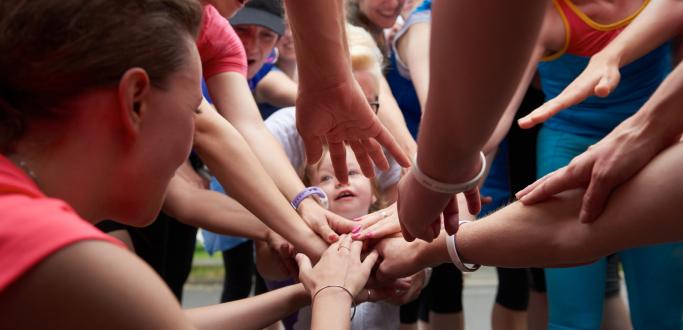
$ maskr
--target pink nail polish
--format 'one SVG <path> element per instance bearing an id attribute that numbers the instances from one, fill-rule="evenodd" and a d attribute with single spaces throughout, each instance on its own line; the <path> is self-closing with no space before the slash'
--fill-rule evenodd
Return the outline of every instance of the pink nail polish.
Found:
<path id="1" fill-rule="evenodd" d="M 352 235 L 352 239 L 357 240 L 361 237 L 361 234 L 359 233 L 354 234 Z"/>
<path id="2" fill-rule="evenodd" d="M 353 228 L 355 229 L 352 230 L 352 234 L 354 234 L 358 233 L 361 229 L 362 228 L 360 225 Z"/>
<path id="3" fill-rule="evenodd" d="M 366 235 L 367 238 L 372 238 L 374 237 L 374 233 L 372 232 L 368 232 Z"/>
<path id="4" fill-rule="evenodd" d="M 332 242 L 334 242 L 338 240 L 338 236 L 337 236 L 333 234 L 332 234 L 328 236 L 328 240 Z"/>

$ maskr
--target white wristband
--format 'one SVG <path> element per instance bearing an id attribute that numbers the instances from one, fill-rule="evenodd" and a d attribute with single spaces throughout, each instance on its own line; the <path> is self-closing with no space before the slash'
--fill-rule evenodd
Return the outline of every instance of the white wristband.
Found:
<path id="1" fill-rule="evenodd" d="M 457 250 L 455 239 L 455 234 L 453 235 L 447 236 L 447 246 L 448 252 L 452 262 L 460 271 L 465 272 L 473 272 L 479 269 L 480 265 L 476 264 L 472 264 L 468 265 L 462 262 Z M 460 227 L 461 226 L 466 223 L 471 222 L 463 220 L 459 222 Z"/>
<path id="2" fill-rule="evenodd" d="M 472 189 L 478 184 L 486 169 L 486 158 L 482 151 L 480 153 L 481 163 L 481 169 L 475 177 L 463 183 L 446 183 L 438 181 L 428 176 L 421 171 L 418 166 L 416 156 L 414 159 L 412 169 L 413 177 L 422 185 L 426 188 L 435 192 L 447 194 L 452 194 L 464 192 Z"/>

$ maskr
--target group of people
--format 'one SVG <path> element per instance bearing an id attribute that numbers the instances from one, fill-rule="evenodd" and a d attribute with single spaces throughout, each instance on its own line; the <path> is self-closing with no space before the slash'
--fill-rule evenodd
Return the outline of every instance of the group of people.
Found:
<path id="1" fill-rule="evenodd" d="M 463 329 L 462 274 L 486 265 L 498 266 L 499 285 L 491 320 L 492 329 L 683 329 L 683 237 L 681 176 L 675 166 L 683 161 L 683 119 L 675 110 L 683 94 L 683 68 L 678 65 L 683 2 L 679 0 L 557 0 L 515 1 L 381 0 L 65 0 L 57 2 L 12 0 L 0 2 L 0 261 L 0 323 L 12 329 L 230 328 L 263 329 L 281 320 L 287 329 L 417 329 L 419 319 L 433 329 Z M 182 288 L 190 270 L 199 227 L 207 251 L 222 251 L 227 273 L 221 304 L 181 311 Z M 629 312 L 620 298 L 620 268 L 625 275 Z M 254 274 L 260 284 L 249 298 Z"/>

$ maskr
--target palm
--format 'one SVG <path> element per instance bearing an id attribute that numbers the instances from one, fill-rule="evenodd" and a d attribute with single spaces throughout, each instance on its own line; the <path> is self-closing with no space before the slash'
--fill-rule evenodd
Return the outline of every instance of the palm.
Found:
<path id="1" fill-rule="evenodd" d="M 299 96 L 297 100 L 297 127 L 303 139 L 306 149 L 306 153 L 309 163 L 315 162 L 321 158 L 323 141 L 327 142 L 329 149 L 336 177 L 343 182 L 348 181 L 347 173 L 344 143 L 348 143 L 354 152 L 364 174 L 370 177 L 374 175 L 373 163 L 383 170 L 387 170 L 389 166 L 380 145 L 384 145 L 402 166 L 409 166 L 410 162 L 388 131 L 381 124 L 370 108 L 359 87 L 355 80 L 329 89 L 303 92 Z"/>

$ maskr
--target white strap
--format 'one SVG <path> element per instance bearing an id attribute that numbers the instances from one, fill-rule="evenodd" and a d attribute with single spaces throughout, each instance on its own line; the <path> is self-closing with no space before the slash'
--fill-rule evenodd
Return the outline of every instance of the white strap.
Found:
<path id="1" fill-rule="evenodd" d="M 413 177 L 422 185 L 428 189 L 438 193 L 451 194 L 464 192 L 472 189 L 477 185 L 484 174 L 486 169 L 486 158 L 482 152 L 480 152 L 481 163 L 481 170 L 474 178 L 462 183 L 446 183 L 438 181 L 428 176 L 421 171 L 418 166 L 416 156 L 414 159 L 412 170 Z"/>
<path id="2" fill-rule="evenodd" d="M 476 264 L 472 264 L 468 265 L 463 263 L 457 251 L 455 240 L 455 234 L 453 235 L 447 236 L 447 246 L 448 252 L 452 262 L 460 271 L 465 272 L 473 272 L 479 269 L 480 265 Z M 471 221 L 462 220 L 459 223 L 460 226 Z"/>

